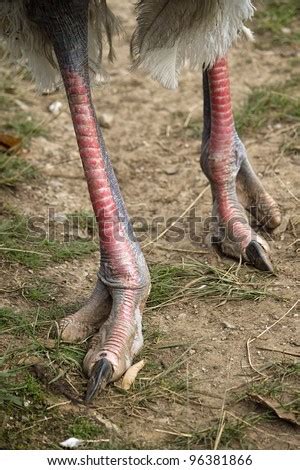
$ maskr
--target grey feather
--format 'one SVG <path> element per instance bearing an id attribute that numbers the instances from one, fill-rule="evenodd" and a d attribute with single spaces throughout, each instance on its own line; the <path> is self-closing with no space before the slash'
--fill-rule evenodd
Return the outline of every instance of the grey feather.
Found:
<path id="1" fill-rule="evenodd" d="M 46 36 L 38 27 L 26 14 L 26 0 L 2 0 L 0 3 L 0 39 L 5 45 L 6 55 L 14 61 L 26 66 L 30 70 L 40 89 L 51 89 L 59 85 L 61 80 L 52 46 Z M 120 22 L 113 14 L 107 5 L 106 0 L 90 0 L 89 11 L 89 61 L 91 76 L 99 80 L 107 78 L 105 71 L 102 66 L 103 46 L 104 40 L 107 41 L 109 49 L 108 56 L 110 60 L 113 60 L 114 54 L 112 42 L 113 38 L 120 30 Z"/>

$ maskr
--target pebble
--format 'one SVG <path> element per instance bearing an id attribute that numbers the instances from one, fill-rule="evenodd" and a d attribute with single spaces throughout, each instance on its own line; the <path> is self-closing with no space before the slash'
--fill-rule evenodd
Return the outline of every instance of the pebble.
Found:
<path id="1" fill-rule="evenodd" d="M 98 121 L 101 127 L 105 128 L 110 129 L 112 126 L 114 118 L 112 114 L 107 113 L 103 113 L 98 116 Z"/>
<path id="2" fill-rule="evenodd" d="M 291 157 L 293 163 L 297 165 L 300 165 L 300 160 L 299 155 L 295 154 L 297 155 L 293 155 L 292 158 Z"/>
<path id="3" fill-rule="evenodd" d="M 224 321 L 223 320 L 222 325 L 226 328 L 232 330 L 236 329 L 236 326 L 228 322 Z"/>
<path id="4" fill-rule="evenodd" d="M 164 170 L 165 174 L 170 175 L 168 176 L 174 175 L 178 173 L 178 167 L 174 165 L 171 165 L 167 167 Z"/>
<path id="5" fill-rule="evenodd" d="M 290 28 L 286 27 L 282 27 L 281 30 L 282 33 L 285 34 L 291 34 L 291 32 L 292 32 Z"/>
<path id="6" fill-rule="evenodd" d="M 53 114 L 55 115 L 59 115 L 62 109 L 63 105 L 63 103 L 57 100 L 53 102 L 48 106 L 48 111 Z"/>

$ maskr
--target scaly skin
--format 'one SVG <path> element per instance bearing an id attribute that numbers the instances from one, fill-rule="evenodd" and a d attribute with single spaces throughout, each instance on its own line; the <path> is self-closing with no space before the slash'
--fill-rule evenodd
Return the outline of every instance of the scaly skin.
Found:
<path id="1" fill-rule="evenodd" d="M 28 15 L 48 37 L 53 45 L 64 83 L 85 175 L 92 204 L 99 228 L 101 263 L 97 282 L 94 292 L 85 306 L 74 314 L 64 319 L 60 324 L 62 340 L 70 342 L 79 341 L 96 332 L 84 361 L 84 369 L 90 378 L 86 396 L 87 401 L 91 400 L 98 389 L 102 389 L 108 382 L 117 380 L 131 364 L 134 356 L 141 348 L 143 343 L 142 330 L 142 313 L 150 288 L 150 275 L 139 245 L 134 236 L 127 212 L 104 143 L 103 137 L 97 121 L 91 98 L 88 68 L 87 44 L 88 40 L 88 0 L 54 0 L 51 12 L 48 1 L 40 0 L 39 2 L 31 1 L 28 5 Z"/>
<path id="2" fill-rule="evenodd" d="M 221 59 L 209 70 L 204 72 L 203 82 L 204 92 L 204 127 L 201 160 L 201 167 L 211 183 L 214 222 L 212 228 L 212 240 L 225 255 L 237 258 L 241 258 L 255 265 L 258 269 L 272 271 L 272 265 L 269 256 L 270 250 L 266 241 L 253 230 L 250 226 L 243 207 L 238 198 L 237 189 L 239 189 L 240 196 L 245 208 L 256 216 L 258 223 L 269 229 L 273 229 L 279 225 L 281 220 L 279 209 L 272 197 L 266 192 L 253 170 L 248 160 L 245 148 L 238 136 L 235 129 L 231 103 L 231 95 L 227 59 Z"/>
<path id="3" fill-rule="evenodd" d="M 134 237 L 127 213 L 104 143 L 103 137 L 97 122 L 91 98 L 88 70 L 88 0 L 53 0 L 49 9 L 49 0 L 27 0 L 26 5 L 28 17 L 47 35 L 53 46 L 65 86 L 81 158 L 93 207 L 99 228 L 101 260 L 98 278 L 94 292 L 84 307 L 61 322 L 61 338 L 66 341 L 80 341 L 94 334 L 90 347 L 84 361 L 84 367 L 89 379 L 86 397 L 87 402 L 109 382 L 118 379 L 131 364 L 134 356 L 140 349 L 143 343 L 141 322 L 143 309 L 150 289 L 150 276 L 140 246 Z M 236 135 L 232 115 L 228 73 L 226 60 L 222 59 L 205 75 L 211 92 L 206 85 L 205 106 L 206 112 L 202 159 L 202 166 L 211 183 L 214 203 L 214 213 L 218 218 L 214 235 L 224 253 L 236 256 L 240 255 L 262 269 L 270 269 L 266 243 L 251 230 L 237 197 L 236 184 L 237 178 L 244 190 L 248 205 L 256 204 L 262 220 L 266 214 L 263 205 L 267 204 L 270 226 L 275 226 L 279 219 L 277 208 L 258 181 L 247 161 L 243 147 Z M 220 238 L 219 229 L 223 226 L 226 232 L 226 238 Z"/>

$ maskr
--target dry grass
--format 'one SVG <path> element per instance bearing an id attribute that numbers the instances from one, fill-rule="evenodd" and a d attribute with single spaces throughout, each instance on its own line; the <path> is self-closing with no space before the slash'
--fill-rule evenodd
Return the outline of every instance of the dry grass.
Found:
<path id="1" fill-rule="evenodd" d="M 181 265 L 155 265 L 151 267 L 152 289 L 148 303 L 148 307 L 153 310 L 176 302 L 201 298 L 214 300 L 217 304 L 222 302 L 242 300 L 250 300 L 257 301 L 269 296 L 277 299 L 277 296 L 269 291 L 267 283 L 265 281 L 263 289 L 261 285 L 262 276 L 257 273 L 250 273 L 246 270 L 242 269 L 234 263 L 231 267 L 214 266 L 191 259 Z M 270 282 L 272 282 L 272 277 L 270 276 Z"/>

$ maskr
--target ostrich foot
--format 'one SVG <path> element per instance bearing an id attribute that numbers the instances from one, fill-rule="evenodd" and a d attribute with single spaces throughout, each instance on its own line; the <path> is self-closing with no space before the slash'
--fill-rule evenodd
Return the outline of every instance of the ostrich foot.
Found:
<path id="1" fill-rule="evenodd" d="M 247 157 L 243 144 L 239 140 L 239 146 L 241 146 L 241 151 L 244 155 L 237 178 L 237 187 L 240 200 L 245 208 L 255 219 L 258 225 L 269 231 L 273 230 L 281 224 L 281 217 L 280 210 L 277 204 L 267 191 L 265 189 L 255 173 Z"/>
<path id="2" fill-rule="evenodd" d="M 88 402 L 94 397 L 97 391 L 103 389 L 107 383 L 115 381 L 119 379 L 131 365 L 134 357 L 141 349 L 143 344 L 142 327 L 142 312 L 149 293 L 149 288 L 135 290 L 125 289 L 114 289 L 111 294 L 113 299 L 111 313 L 91 340 L 90 347 L 85 357 L 83 366 L 86 374 L 89 378 L 85 400 Z"/>
<path id="3" fill-rule="evenodd" d="M 100 327 L 105 321 L 110 313 L 112 302 L 110 295 L 105 285 L 98 279 L 97 280 L 96 286 L 91 296 L 83 307 L 75 313 L 68 316 L 61 320 L 59 324 L 60 337 L 64 342 L 71 343 L 79 343 L 83 341 L 88 337 L 92 335 L 98 331 Z"/>
<path id="4" fill-rule="evenodd" d="M 279 209 L 269 194 L 265 190 L 257 177 L 248 160 L 245 148 L 240 139 L 235 129 L 231 100 L 228 60 L 224 57 L 219 59 L 211 68 L 204 71 L 203 76 L 204 104 L 204 124 L 202 144 L 201 166 L 211 185 L 213 201 L 213 221 L 212 226 L 213 232 L 211 240 L 224 254 L 250 262 L 257 268 L 264 271 L 273 271 L 269 255 L 270 251 L 267 242 L 250 228 L 243 206 L 257 219 L 258 224 L 263 226 L 267 229 L 273 229 L 280 224 L 281 219 Z M 238 188 L 240 193 L 240 200 L 238 196 Z"/>
<path id="5" fill-rule="evenodd" d="M 273 272 L 273 268 L 270 258 L 270 249 L 268 244 L 263 237 L 259 236 L 250 226 L 245 213 L 242 207 L 237 200 L 231 200 L 225 207 L 217 204 L 214 205 L 213 214 L 213 219 L 211 239 L 212 244 L 218 251 L 227 256 L 243 260 L 252 264 L 259 270 Z"/>
<path id="6" fill-rule="evenodd" d="M 270 249 L 267 242 L 250 227 L 244 208 L 255 217 L 257 224 L 271 231 L 281 223 L 281 217 L 278 205 L 267 192 L 253 170 L 247 156 L 245 148 L 236 134 L 234 146 L 233 156 L 224 155 L 218 158 L 221 177 L 218 181 L 218 171 L 214 168 L 215 162 L 214 156 L 209 153 L 208 146 L 204 151 L 202 158 L 202 165 L 211 182 L 214 203 L 211 243 L 221 252 L 225 255 L 249 262 L 259 270 L 272 272 L 273 268 L 270 258 Z M 222 180 L 224 169 L 227 175 L 225 184 Z"/>
<path id="7" fill-rule="evenodd" d="M 64 318 L 60 323 L 60 336 L 63 341 L 69 343 L 78 343 L 93 335 L 83 365 L 83 369 L 89 379 L 85 399 L 88 403 L 97 393 L 106 387 L 107 383 L 117 381 L 131 365 L 134 357 L 141 349 L 143 344 L 142 327 L 142 312 L 149 294 L 150 282 L 147 282 L 146 287 L 136 288 L 112 288 L 105 285 L 99 278 L 90 298 L 84 306 L 77 312 Z"/>

